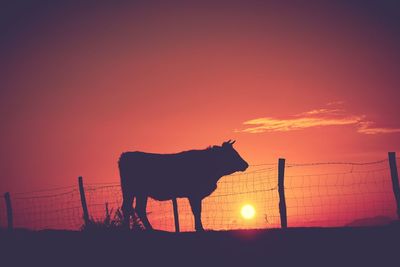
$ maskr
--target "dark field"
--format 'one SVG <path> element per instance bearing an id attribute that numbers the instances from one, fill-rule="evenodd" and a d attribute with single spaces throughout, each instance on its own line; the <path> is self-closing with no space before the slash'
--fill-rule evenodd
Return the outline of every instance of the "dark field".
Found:
<path id="1" fill-rule="evenodd" d="M 277 266 L 281 265 L 306 266 L 399 266 L 400 244 L 400 225 L 391 225 L 384 227 L 354 228 L 296 228 L 285 230 L 276 229 L 272 230 L 253 230 L 195 233 L 135 232 L 114 231 L 93 232 L 44 231 L 34 232 L 20 230 L 9 232 L 3 230 L 0 234 L 1 266 L 95 266 L 99 265 L 106 266 Z"/>

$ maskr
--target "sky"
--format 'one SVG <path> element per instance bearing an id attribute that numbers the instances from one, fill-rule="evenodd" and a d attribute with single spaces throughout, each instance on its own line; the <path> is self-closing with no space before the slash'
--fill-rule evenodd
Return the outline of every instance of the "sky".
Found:
<path id="1" fill-rule="evenodd" d="M 388 151 L 400 151 L 399 91 L 400 77 L 400 8 L 396 1 L 131 1 L 21 1 L 2 1 L 0 9 L 0 144 L 1 192 L 15 192 L 74 185 L 78 176 L 83 176 L 87 183 L 120 181 L 116 162 L 123 151 L 140 151 L 170 153 L 216 145 L 230 139 L 236 139 L 235 147 L 250 164 L 275 163 L 282 156 L 289 162 L 366 161 L 385 159 Z"/>

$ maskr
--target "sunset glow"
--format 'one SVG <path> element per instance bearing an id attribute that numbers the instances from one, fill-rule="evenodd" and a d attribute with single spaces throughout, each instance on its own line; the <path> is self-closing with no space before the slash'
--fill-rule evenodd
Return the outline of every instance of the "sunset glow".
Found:
<path id="1" fill-rule="evenodd" d="M 254 218 L 256 211 L 255 213 L 255 208 L 251 205 L 249 204 L 244 205 L 241 209 L 241 215 L 243 218 L 248 220 Z"/>
<path id="2" fill-rule="evenodd" d="M 165 154 L 210 147 L 231 139 L 236 141 L 234 147 L 251 167 L 245 171 L 220 178 L 216 191 L 206 197 L 203 203 L 204 227 L 218 229 L 253 227 L 266 228 L 280 227 L 278 185 L 278 158 L 286 158 L 285 181 L 289 225 L 309 226 L 321 221 L 330 226 L 343 225 L 357 218 L 393 215 L 390 173 L 387 161 L 372 165 L 347 164 L 385 160 L 389 151 L 400 151 L 399 89 L 400 81 L 400 14 L 393 0 L 349 4 L 345 1 L 294 1 L 290 4 L 285 1 L 203 1 L 130 1 L 118 3 L 98 1 L 93 5 L 72 1 L 9 1 L 10 5 L 0 8 L 0 115 L 0 166 L 1 172 L 0 195 L 10 191 L 15 206 L 16 226 L 26 214 L 28 203 L 37 211 L 50 204 L 36 195 L 27 203 L 22 192 L 59 188 L 68 188 L 61 194 L 74 200 L 72 208 L 68 204 L 70 200 L 57 195 L 52 211 L 64 207 L 67 218 L 71 209 L 80 224 L 82 218 L 79 199 L 76 193 L 77 177 L 82 176 L 85 184 L 94 187 L 87 191 L 88 203 L 94 207 L 91 216 L 105 216 L 104 204 L 109 202 L 114 211 L 122 206 L 118 160 L 122 152 L 137 151 Z M 149 200 L 150 216 L 155 228 L 173 230 L 173 215 L 170 201 L 159 202 Z M 187 199 L 179 199 L 181 230 L 193 230 L 193 218 Z M 301 163 L 316 163 L 341 162 L 345 164 L 301 166 Z M 6 217 L 0 208 L 0 227 Z M 34 219 L 25 219 L 24 223 L 33 225 Z M 202 173 L 201 168 L 194 168 L 192 173 Z M 112 190 L 103 184 L 113 184 Z"/>

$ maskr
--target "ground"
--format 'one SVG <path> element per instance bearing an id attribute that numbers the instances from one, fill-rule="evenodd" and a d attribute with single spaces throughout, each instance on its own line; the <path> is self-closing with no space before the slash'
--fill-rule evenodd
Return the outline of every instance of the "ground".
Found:
<path id="1" fill-rule="evenodd" d="M 46 265 L 57 266 L 61 265 L 72 266 L 189 266 L 309 266 L 398 266 L 400 247 L 400 226 L 395 224 L 385 227 L 335 228 L 300 228 L 261 230 L 225 231 L 196 233 L 140 232 L 110 231 L 76 232 L 66 231 L 41 231 L 37 232 L 21 230 L 10 232 L 4 230 L 0 231 L 1 266 L 42 266 Z"/>

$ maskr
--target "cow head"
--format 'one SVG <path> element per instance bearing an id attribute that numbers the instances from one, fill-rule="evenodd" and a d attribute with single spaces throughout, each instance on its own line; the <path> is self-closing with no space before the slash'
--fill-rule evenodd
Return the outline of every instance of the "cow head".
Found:
<path id="1" fill-rule="evenodd" d="M 220 159 L 222 162 L 223 166 L 221 166 L 225 175 L 228 175 L 233 173 L 237 171 L 244 171 L 248 168 L 248 164 L 239 154 L 233 147 L 234 141 L 229 140 L 229 141 L 223 143 L 220 149 Z"/>

